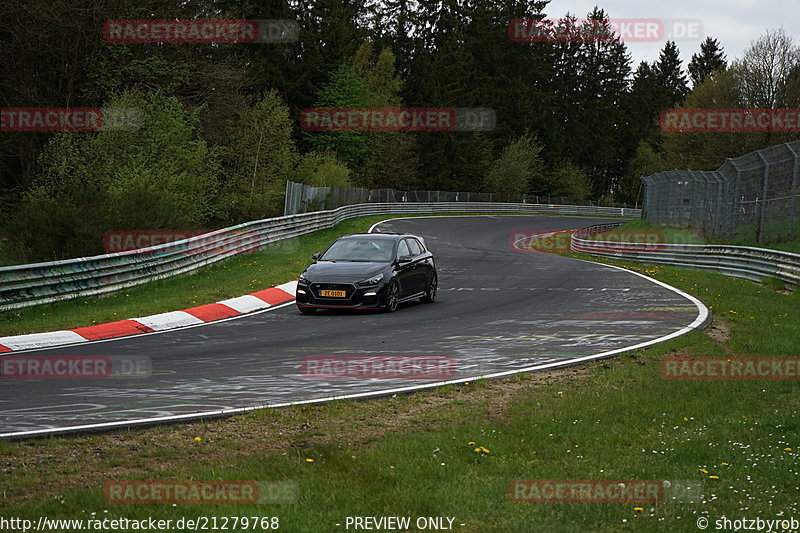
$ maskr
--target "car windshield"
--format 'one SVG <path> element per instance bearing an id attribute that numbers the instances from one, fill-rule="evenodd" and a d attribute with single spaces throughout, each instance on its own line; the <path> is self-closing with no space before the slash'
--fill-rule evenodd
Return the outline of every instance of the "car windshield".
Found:
<path id="1" fill-rule="evenodd" d="M 330 261 L 352 261 L 387 262 L 391 260 L 393 251 L 394 241 L 383 239 L 378 240 L 364 239 L 344 239 L 334 242 L 328 250 L 322 255 L 321 260 Z"/>

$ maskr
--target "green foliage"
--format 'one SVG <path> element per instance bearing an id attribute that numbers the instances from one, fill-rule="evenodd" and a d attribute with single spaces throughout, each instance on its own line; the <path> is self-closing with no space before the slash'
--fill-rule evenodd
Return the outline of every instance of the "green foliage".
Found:
<path id="1" fill-rule="evenodd" d="M 688 69 L 694 88 L 704 81 L 707 77 L 713 73 L 727 68 L 727 62 L 722 48 L 717 40 L 707 36 L 705 41 L 701 44 L 701 49 L 699 54 L 693 54 Z"/>
<path id="2" fill-rule="evenodd" d="M 563 197 L 578 201 L 582 201 L 588 199 L 591 193 L 591 184 L 588 176 L 586 172 L 571 161 L 565 160 L 560 163 L 555 169 L 545 175 L 543 180 L 544 190 L 541 192 L 550 196 Z"/>
<path id="3" fill-rule="evenodd" d="M 254 105 L 242 108 L 237 116 L 238 128 L 233 131 L 230 140 L 220 147 L 226 175 L 226 195 L 229 219 L 234 223 L 274 216 L 281 213 L 285 182 L 297 158 L 295 145 L 292 136 L 292 124 L 288 107 L 278 93 L 273 90 L 266 92 Z"/>
<path id="4" fill-rule="evenodd" d="M 540 157 L 541 147 L 533 137 L 526 135 L 507 145 L 499 156 L 491 165 L 486 176 L 485 183 L 486 190 L 495 194 L 498 201 L 513 202 L 521 201 L 522 196 L 528 191 L 530 183 L 542 173 L 543 165 Z"/>
<path id="5" fill-rule="evenodd" d="M 367 80 L 348 61 L 340 65 L 334 72 L 330 81 L 318 93 L 314 107 L 364 107 L 372 105 L 375 97 L 370 93 Z M 370 148 L 370 140 L 369 133 L 356 131 L 339 131 L 335 132 L 318 132 L 308 134 L 309 142 L 319 152 L 330 151 L 335 152 L 338 158 L 353 168 L 358 168 L 367 156 Z"/>
<path id="6" fill-rule="evenodd" d="M 724 162 L 725 158 L 738 156 L 765 146 L 763 133 L 727 132 L 700 133 L 688 132 L 664 132 L 662 150 L 665 158 L 663 170 L 676 169 L 715 170 Z M 688 95 L 683 107 L 688 109 L 696 108 L 727 109 L 741 107 L 741 94 L 734 70 L 729 69 L 711 74 Z"/>
<path id="7" fill-rule="evenodd" d="M 665 169 L 662 154 L 647 141 L 642 140 L 637 147 L 636 151 L 630 162 L 628 169 L 623 179 L 620 184 L 616 195 L 616 199 L 621 202 L 641 205 L 643 194 L 643 184 L 639 178 L 643 176 L 648 176 Z"/>
<path id="8" fill-rule="evenodd" d="M 660 54 L 659 59 L 655 66 L 656 75 L 666 98 L 666 107 L 671 107 L 683 101 L 688 92 L 687 82 L 683 69 L 679 51 L 674 41 L 667 41 Z"/>
<path id="9" fill-rule="evenodd" d="M 216 158 L 203 141 L 197 138 L 197 111 L 188 114 L 177 100 L 158 93 L 144 94 L 132 92 L 113 98 L 105 108 L 137 108 L 140 112 L 139 129 L 124 131 L 103 130 L 96 133 L 65 132 L 55 135 L 45 148 L 40 159 L 42 169 L 10 220 L 7 235 L 16 254 L 22 259 L 46 259 L 100 253 L 103 231 L 110 229 L 202 228 L 213 222 L 219 214 L 214 206 L 218 188 Z"/>
<path id="10" fill-rule="evenodd" d="M 403 87 L 403 81 L 396 72 L 395 57 L 390 48 L 383 48 L 375 58 L 375 47 L 373 42 L 369 41 L 362 44 L 357 51 L 353 59 L 353 69 L 366 80 L 371 101 L 369 105 L 380 106 L 401 106 L 401 99 L 400 94 Z"/>
<path id="11" fill-rule="evenodd" d="M 335 187 L 351 187 L 352 185 L 349 179 L 350 173 L 349 169 L 330 152 L 309 152 L 302 156 L 296 168 L 292 171 L 290 180 L 295 182 L 318 187 L 322 186 Z"/>

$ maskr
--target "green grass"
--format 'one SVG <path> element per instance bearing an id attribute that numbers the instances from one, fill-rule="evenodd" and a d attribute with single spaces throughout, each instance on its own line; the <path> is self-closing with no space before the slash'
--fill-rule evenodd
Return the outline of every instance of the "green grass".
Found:
<path id="1" fill-rule="evenodd" d="M 633 219 L 616 229 L 605 232 L 599 233 L 594 238 L 601 241 L 605 236 L 618 241 L 621 235 L 623 236 L 643 241 L 649 238 L 656 238 L 658 243 L 695 244 L 703 244 L 704 240 L 698 232 L 689 228 L 682 228 L 666 226 L 658 226 L 649 224 L 646 220 L 640 219 Z"/>
<path id="2" fill-rule="evenodd" d="M 81 518 L 88 515 L 173 518 L 202 515 L 248 515 L 279 516 L 282 531 L 342 531 L 347 515 L 454 516 L 457 532 L 553 531 L 697 531 L 697 517 L 762 518 L 798 517 L 800 398 L 795 381 L 673 381 L 660 378 L 660 359 L 670 353 L 699 357 L 732 355 L 798 356 L 800 343 L 799 295 L 778 293 L 769 287 L 699 271 L 633 265 L 629 267 L 693 293 L 705 301 L 715 313 L 714 335 L 699 331 L 661 345 L 588 366 L 585 371 L 464 386 L 394 398 L 261 411 L 229 420 L 33 441 L 1 443 L 2 516 Z M 300 500 L 290 505 L 228 506 L 108 505 L 100 492 L 103 479 L 292 480 L 300 485 Z M 647 479 L 696 480 L 703 484 L 703 499 L 694 503 L 663 502 L 636 512 L 633 504 L 549 504 L 511 503 L 506 494 L 513 479 Z M 470 440 L 491 450 L 486 456 L 473 452 Z"/>
<path id="3" fill-rule="evenodd" d="M 651 232 L 659 232 L 665 243 L 688 244 L 721 244 L 765 248 L 785 251 L 795 253 L 800 253 L 800 240 L 782 241 L 777 238 L 770 242 L 757 243 L 754 230 L 748 229 L 741 229 L 734 238 L 726 240 L 718 240 L 704 237 L 699 231 L 691 228 L 653 225 L 642 219 L 633 219 L 617 229 L 597 234 L 596 238 L 599 239 L 604 235 L 623 233 L 629 235 L 636 236 L 638 231 Z M 775 235 L 787 235 L 786 231 L 781 232 L 770 232 Z"/>

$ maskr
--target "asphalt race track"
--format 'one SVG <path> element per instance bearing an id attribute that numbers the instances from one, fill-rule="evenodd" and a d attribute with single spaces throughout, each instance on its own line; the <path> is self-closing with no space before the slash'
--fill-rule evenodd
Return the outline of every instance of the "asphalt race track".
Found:
<path id="1" fill-rule="evenodd" d="M 87 425 L 136 422 L 358 394 L 371 394 L 410 386 L 431 385 L 432 379 L 312 379 L 302 374 L 300 360 L 308 356 L 443 356 L 453 358 L 455 371 L 448 379 L 460 379 L 567 361 L 630 347 L 682 332 L 703 322 L 708 314 L 703 305 L 674 290 L 628 271 L 544 253 L 523 253 L 512 250 L 510 235 L 520 230 L 555 230 L 577 228 L 605 221 L 595 218 L 514 216 L 479 216 L 471 217 L 433 217 L 393 220 L 380 224 L 374 231 L 399 231 L 420 234 L 437 257 L 440 285 L 438 301 L 434 304 L 407 303 L 394 313 L 324 312 L 305 317 L 291 304 L 230 320 L 197 327 L 55 349 L 24 352 L 25 357 L 64 355 L 102 355 L 114 358 L 150 358 L 153 373 L 148 377 L 115 376 L 108 379 L 81 380 L 47 379 L 0 380 L 0 434 L 68 430 Z"/>

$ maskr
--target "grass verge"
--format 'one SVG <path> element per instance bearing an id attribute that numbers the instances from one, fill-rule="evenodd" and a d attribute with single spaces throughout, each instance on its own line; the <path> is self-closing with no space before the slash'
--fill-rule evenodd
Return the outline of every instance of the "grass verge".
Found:
<path id="1" fill-rule="evenodd" d="M 733 239 L 722 241 L 704 238 L 698 230 L 686 227 L 677 227 L 653 225 L 642 219 L 633 219 L 617 229 L 597 234 L 595 238 L 600 239 L 605 235 L 623 234 L 634 235 L 638 232 L 658 232 L 664 243 L 687 244 L 720 244 L 772 249 L 785 251 L 793 253 L 800 253 L 800 240 L 784 241 L 777 241 L 765 243 L 759 243 L 753 238 L 742 236 Z"/>
<path id="2" fill-rule="evenodd" d="M 622 531 L 697 531 L 698 518 L 718 519 L 799 517 L 797 495 L 800 473 L 796 381 L 678 381 L 661 379 L 660 362 L 666 356 L 724 357 L 730 355 L 799 356 L 798 294 L 780 294 L 769 287 L 699 271 L 627 265 L 703 298 L 716 314 L 711 328 L 650 348 L 591 365 L 499 381 L 473 383 L 400 397 L 261 411 L 229 419 L 91 435 L 0 443 L 1 516 L 84 518 L 92 517 L 163 518 L 235 515 L 279 517 L 281 531 L 341 531 L 347 516 L 454 516 L 454 529 L 465 532 L 562 531 Z M 117 479 L 290 480 L 300 485 L 299 501 L 284 505 L 110 505 L 103 499 L 102 483 Z M 645 479 L 696 480 L 702 485 L 702 497 L 692 503 L 665 502 L 641 506 L 616 503 L 512 503 L 506 494 L 513 479 Z M 471 442 L 490 450 L 477 454 Z"/>

